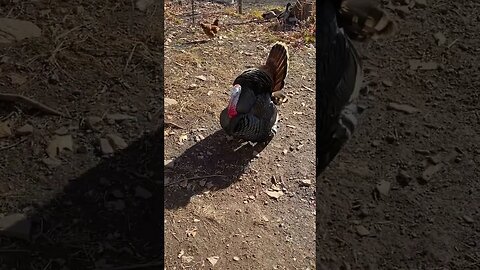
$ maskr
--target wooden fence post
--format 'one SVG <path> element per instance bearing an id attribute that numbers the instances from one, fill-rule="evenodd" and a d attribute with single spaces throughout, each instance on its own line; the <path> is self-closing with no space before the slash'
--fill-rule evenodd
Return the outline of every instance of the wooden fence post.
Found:
<path id="1" fill-rule="evenodd" d="M 242 0 L 238 0 L 238 10 L 239 14 L 243 14 L 243 2 Z"/>

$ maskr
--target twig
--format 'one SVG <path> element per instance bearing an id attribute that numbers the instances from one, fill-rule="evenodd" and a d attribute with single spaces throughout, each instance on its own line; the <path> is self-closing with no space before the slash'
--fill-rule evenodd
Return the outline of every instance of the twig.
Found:
<path id="1" fill-rule="evenodd" d="M 448 50 L 449 49 L 460 39 L 458 38 L 456 39 L 447 46 Z"/>
<path id="2" fill-rule="evenodd" d="M 171 186 L 171 185 L 180 183 L 184 181 L 188 181 L 201 179 L 205 179 L 219 177 L 227 177 L 224 175 L 209 175 L 205 176 L 201 176 L 186 178 L 178 180 L 180 181 L 175 181 L 167 184 L 163 186 Z"/>
<path id="3" fill-rule="evenodd" d="M 166 126 L 168 126 L 179 129 L 185 129 L 185 128 L 179 125 L 172 122 L 165 121 L 164 124 Z"/>
<path id="4" fill-rule="evenodd" d="M 133 47 L 131 52 L 128 58 L 123 71 L 125 73 L 127 70 L 129 64 L 132 58 L 137 45 L 136 43 Z"/>
<path id="5" fill-rule="evenodd" d="M 17 142 L 13 144 L 5 146 L 0 148 L 0 151 L 9 149 L 14 147 L 24 142 L 28 139 L 28 137 L 24 137 L 24 138 Z"/>
<path id="6" fill-rule="evenodd" d="M 11 102 L 21 102 L 25 103 L 31 107 L 39 110 L 49 114 L 60 116 L 65 116 L 64 114 L 48 106 L 29 98 L 21 95 L 13 94 L 0 93 L 0 101 Z"/>
<path id="7" fill-rule="evenodd" d="M 211 40 L 209 39 L 204 39 L 202 40 L 198 40 L 190 41 L 183 43 L 184 45 L 195 44 L 200 44 L 207 43 L 207 42 Z"/>
<path id="8" fill-rule="evenodd" d="M 137 269 L 144 268 L 153 267 L 157 267 L 165 265 L 161 262 L 152 262 L 154 263 L 138 264 L 113 268 L 102 268 L 98 270 L 122 270 Z M 150 269 L 152 268 L 148 268 Z"/>

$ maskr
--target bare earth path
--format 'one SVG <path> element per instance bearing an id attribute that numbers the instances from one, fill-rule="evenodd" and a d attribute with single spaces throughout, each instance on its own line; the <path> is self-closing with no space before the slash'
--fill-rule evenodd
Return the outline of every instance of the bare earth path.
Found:
<path id="1" fill-rule="evenodd" d="M 364 56 L 367 75 L 370 82 L 368 98 L 362 101 L 370 106 L 362 119 L 357 133 L 318 181 L 317 238 L 320 269 L 480 269 L 480 170 L 480 111 L 478 106 L 480 81 L 479 76 L 479 13 L 480 7 L 478 1 L 427 1 L 427 6 L 417 3 L 415 7 L 396 11 L 405 18 L 398 18 L 400 33 L 392 39 L 358 46 Z M 419 110 L 406 113 L 387 108 L 391 102 L 413 106 Z M 418 68 L 416 61 L 427 63 Z"/>
<path id="2" fill-rule="evenodd" d="M 185 42 L 207 38 L 197 24 L 189 30 L 189 21 L 173 15 L 185 11 L 176 6 L 167 6 L 165 61 L 165 118 L 167 123 L 165 133 L 166 184 L 165 193 L 165 249 L 166 269 L 211 269 L 214 263 L 216 269 L 313 269 L 315 262 L 315 183 L 314 179 L 315 129 L 315 55 L 314 47 L 289 43 L 290 55 L 290 69 L 285 89 L 290 99 L 280 107 L 280 129 L 278 134 L 264 150 L 247 146 L 234 152 L 239 145 L 236 141 L 228 141 L 219 124 L 219 114 L 226 105 L 231 84 L 236 76 L 247 67 L 263 63 L 274 40 L 285 40 L 290 35 L 268 29 L 266 24 L 253 23 L 232 25 L 250 19 L 236 16 L 232 10 L 219 5 L 201 4 L 197 9 L 202 14 L 216 13 L 217 15 L 203 15 L 200 20 L 211 21 L 218 15 L 222 25 L 219 38 L 205 43 L 184 45 Z M 277 200 L 267 195 L 266 191 L 282 195 Z M 306 179 L 311 184 L 302 184 Z"/>

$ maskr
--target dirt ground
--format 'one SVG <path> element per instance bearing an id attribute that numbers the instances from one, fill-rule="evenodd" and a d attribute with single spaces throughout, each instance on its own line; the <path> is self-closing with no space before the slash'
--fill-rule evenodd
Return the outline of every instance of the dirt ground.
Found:
<path id="1" fill-rule="evenodd" d="M 189 11 L 189 6 L 174 4 L 166 6 L 165 47 L 165 158 L 167 163 L 165 174 L 165 269 L 315 269 L 315 181 L 314 176 L 315 130 L 315 51 L 313 46 L 304 42 L 302 32 L 270 30 L 272 23 L 248 23 L 257 12 L 258 6 L 248 11 L 245 16 L 239 16 L 233 8 L 217 4 L 199 3 L 196 9 L 199 14 L 195 25 L 191 26 L 191 17 L 185 16 Z M 229 141 L 220 126 L 219 119 L 220 112 L 226 107 L 232 82 L 247 67 L 263 64 L 272 45 L 277 40 L 288 42 L 290 57 L 290 66 L 285 89 L 289 100 L 280 106 L 280 126 L 278 134 L 266 148 L 246 146 L 235 151 L 240 145 L 236 140 Z M 198 25 L 199 20 L 210 22 L 219 17 L 221 28 L 218 38 L 202 43 L 190 43 L 207 38 Z M 269 6 L 263 6 L 262 13 Z M 278 199 L 271 197 L 278 194 Z"/>
<path id="2" fill-rule="evenodd" d="M 479 73 L 480 66 L 477 60 L 479 53 L 479 1 L 440 1 L 420 1 L 413 7 L 400 9 L 391 6 L 388 10 L 398 20 L 399 34 L 388 40 L 357 45 L 364 58 L 369 94 L 361 101 L 368 105 L 355 135 L 337 158 L 317 181 L 317 269 L 480 269 L 480 149 Z M 391 102 L 413 106 L 420 111 L 408 114 L 387 108 Z M 428 63 L 416 70 L 417 61 Z"/>
<path id="3" fill-rule="evenodd" d="M 12 44 L 3 44 L 0 48 L 0 92 L 24 95 L 55 108 L 67 116 L 63 117 L 44 114 L 19 103 L 0 101 L 0 122 L 4 129 L 7 122 L 10 135 L 0 137 L 0 269 L 110 269 L 115 266 L 138 265 L 160 266 L 162 258 L 160 251 L 163 245 L 162 194 L 161 178 L 162 134 L 160 125 L 163 48 L 161 5 L 150 5 L 144 12 L 132 8 L 132 1 L 0 1 L 0 17 L 30 21 L 41 29 L 41 36 Z M 16 235 L 26 239 L 20 240 L 10 236 L 15 230 L 3 227 L 6 218 L 12 214 L 28 215 L 17 223 Z M 105 140 L 100 140 L 110 138 L 110 145 L 116 150 L 113 156 Z"/>

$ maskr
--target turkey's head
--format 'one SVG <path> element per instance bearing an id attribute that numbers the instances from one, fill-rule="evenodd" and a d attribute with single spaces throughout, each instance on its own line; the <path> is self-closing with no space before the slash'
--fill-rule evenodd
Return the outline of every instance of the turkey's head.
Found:
<path id="1" fill-rule="evenodd" d="M 237 103 L 238 103 L 241 92 L 241 87 L 239 84 L 235 84 L 231 90 L 230 99 L 227 109 L 228 109 L 228 116 L 230 119 L 235 117 L 238 113 L 237 108 Z"/>

